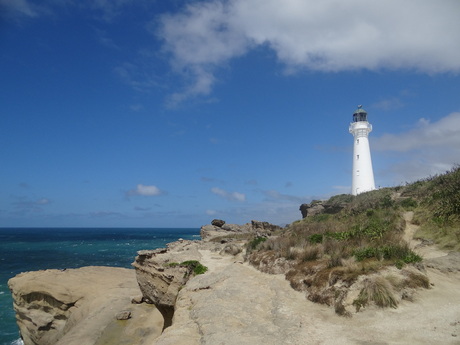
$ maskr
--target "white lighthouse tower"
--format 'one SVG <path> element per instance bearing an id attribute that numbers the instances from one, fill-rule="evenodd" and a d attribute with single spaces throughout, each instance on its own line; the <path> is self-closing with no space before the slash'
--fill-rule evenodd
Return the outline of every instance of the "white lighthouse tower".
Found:
<path id="1" fill-rule="evenodd" d="M 368 135 L 372 130 L 372 125 L 367 120 L 367 113 L 360 104 L 353 115 L 353 121 L 349 127 L 349 132 L 354 136 L 353 157 L 352 184 L 352 194 L 355 195 L 368 191 L 374 190 L 375 186 L 370 149 Z"/>

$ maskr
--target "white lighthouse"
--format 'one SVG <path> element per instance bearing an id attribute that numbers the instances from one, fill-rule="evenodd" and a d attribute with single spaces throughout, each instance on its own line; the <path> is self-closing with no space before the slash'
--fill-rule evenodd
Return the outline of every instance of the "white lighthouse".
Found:
<path id="1" fill-rule="evenodd" d="M 349 132 L 354 136 L 353 157 L 352 184 L 352 194 L 355 195 L 368 191 L 374 190 L 375 186 L 368 135 L 372 130 L 372 125 L 367 120 L 367 113 L 360 104 L 353 115 L 353 121 L 349 127 Z"/>

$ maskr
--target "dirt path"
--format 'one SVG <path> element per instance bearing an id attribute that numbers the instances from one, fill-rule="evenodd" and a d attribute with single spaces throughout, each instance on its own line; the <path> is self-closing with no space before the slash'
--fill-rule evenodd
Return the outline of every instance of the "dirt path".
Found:
<path id="1" fill-rule="evenodd" d="M 410 248 L 425 259 L 430 259 L 442 257 L 448 255 L 448 252 L 443 251 L 437 249 L 435 245 L 423 245 L 421 240 L 414 239 L 414 235 L 419 228 L 419 226 L 412 223 L 414 213 L 411 211 L 404 213 L 404 218 L 406 222 L 406 227 L 404 232 L 403 239 L 408 243 Z"/>

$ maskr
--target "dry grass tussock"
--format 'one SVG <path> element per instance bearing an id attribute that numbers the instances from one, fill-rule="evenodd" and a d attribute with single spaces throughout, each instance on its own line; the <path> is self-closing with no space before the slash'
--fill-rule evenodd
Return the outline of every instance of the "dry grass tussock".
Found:
<path id="1" fill-rule="evenodd" d="M 388 307 L 396 308 L 398 304 L 398 301 L 395 295 L 393 287 L 389 280 L 381 276 L 375 276 L 364 279 L 364 285 L 359 294 L 358 298 L 354 300 L 353 304 L 356 308 L 356 311 L 359 311 L 362 307 L 366 307 L 369 303 L 373 302 L 378 306 L 383 308 Z"/>

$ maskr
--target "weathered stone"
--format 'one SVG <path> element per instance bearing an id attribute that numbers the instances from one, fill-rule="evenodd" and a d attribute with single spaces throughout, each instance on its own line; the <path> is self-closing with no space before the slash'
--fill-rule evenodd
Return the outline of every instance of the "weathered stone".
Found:
<path id="1" fill-rule="evenodd" d="M 140 296 L 136 296 L 131 299 L 131 303 L 134 304 L 141 304 L 143 301 L 143 297 L 141 294 Z"/>
<path id="2" fill-rule="evenodd" d="M 132 265 L 135 269 L 138 283 L 144 298 L 150 300 L 158 309 L 163 316 L 164 320 L 164 328 L 171 325 L 176 300 L 178 293 L 191 276 L 191 271 L 190 267 L 179 265 L 182 262 L 192 260 L 199 260 L 200 255 L 196 247 L 192 241 L 172 242 L 166 250 L 146 251 L 138 252 L 138 255 Z"/>
<path id="3" fill-rule="evenodd" d="M 242 252 L 242 248 L 241 245 L 238 245 L 234 243 L 230 243 L 232 244 L 226 244 L 222 250 L 220 252 L 221 255 L 226 254 L 235 256 Z"/>
<path id="4" fill-rule="evenodd" d="M 318 201 L 314 201 L 309 204 L 302 204 L 299 209 L 300 209 L 303 218 L 304 218 L 318 214 L 323 213 L 325 209 L 322 202 Z"/>
<path id="5" fill-rule="evenodd" d="M 265 222 L 253 220 L 251 221 L 252 229 L 255 231 L 259 231 L 272 232 L 277 231 L 282 229 L 280 226 L 272 224 L 268 222 Z"/>
<path id="6" fill-rule="evenodd" d="M 314 216 L 314 215 L 323 213 L 330 214 L 335 214 L 340 212 L 346 205 L 346 203 L 333 203 L 329 204 L 325 202 L 316 200 L 308 204 L 304 204 L 300 205 L 299 209 L 301 212 L 303 218 L 310 216 Z"/>
<path id="7" fill-rule="evenodd" d="M 119 320 L 127 320 L 131 318 L 131 311 L 125 310 L 123 311 L 122 311 L 118 313 L 117 312 L 116 319 Z"/>
<path id="8" fill-rule="evenodd" d="M 226 224 L 222 226 L 222 229 L 227 231 L 234 232 L 241 232 L 243 231 L 243 227 L 241 225 L 235 224 Z"/>
<path id="9" fill-rule="evenodd" d="M 206 225 L 201 227 L 200 232 L 201 239 L 205 241 L 209 240 L 215 237 L 221 236 L 223 235 L 223 231 L 222 228 L 217 227 L 213 225 Z"/>
<path id="10" fill-rule="evenodd" d="M 109 337 L 110 333 L 118 334 L 117 342 L 128 344 L 140 344 L 139 331 L 145 328 L 145 318 L 149 319 L 150 331 L 145 335 L 144 339 L 154 339 L 161 333 L 163 322 L 161 314 L 152 306 L 144 304 L 132 305 L 130 296 L 139 294 L 139 288 L 136 279 L 134 270 L 121 268 L 105 267 L 85 267 L 77 269 L 57 270 L 50 270 L 22 273 L 9 280 L 8 284 L 12 293 L 17 322 L 24 345 L 97 345 L 101 338 L 105 336 Z M 133 319 L 122 330 L 118 327 L 114 318 L 114 310 L 125 310 L 129 308 L 135 310 L 137 314 L 145 316 Z"/>
<path id="11" fill-rule="evenodd" d="M 211 225 L 219 227 L 222 227 L 225 223 L 225 221 L 223 220 L 218 219 L 214 219 L 213 221 L 212 219 Z"/>

